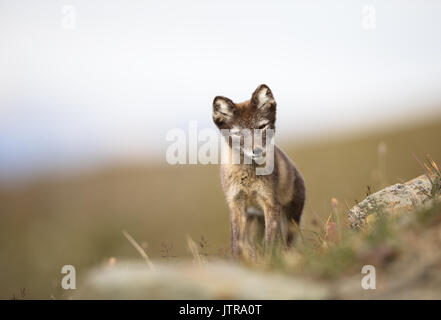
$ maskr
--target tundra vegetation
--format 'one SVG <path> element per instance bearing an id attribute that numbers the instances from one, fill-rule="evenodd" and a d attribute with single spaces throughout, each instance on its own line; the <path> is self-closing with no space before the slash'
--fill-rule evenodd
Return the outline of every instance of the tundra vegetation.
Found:
<path id="1" fill-rule="evenodd" d="M 339 212 L 337 199 L 332 199 L 332 211 L 317 231 L 299 229 L 298 243 L 292 248 L 273 251 L 271 256 L 257 244 L 244 250 L 240 262 L 234 261 L 226 262 L 225 257 L 206 253 L 207 243 L 203 237 L 198 242 L 187 236 L 187 244 L 193 258 L 192 264 L 182 262 L 173 266 L 161 264 L 156 267 L 138 244 L 132 243 L 147 264 L 129 264 L 125 262 L 118 267 L 103 267 L 95 269 L 84 282 L 84 287 L 73 297 L 86 298 L 134 298 L 157 299 L 164 298 L 181 299 L 185 298 L 202 299 L 230 298 L 237 299 L 315 299 L 338 298 L 344 299 L 361 298 L 441 298 L 440 274 L 441 256 L 438 252 L 441 245 L 441 171 L 432 159 L 426 164 L 427 174 L 404 185 L 398 184 L 395 189 L 390 187 L 367 197 L 374 205 L 368 208 L 360 203 L 349 211 Z M 420 188 L 408 205 L 406 199 L 384 205 L 386 189 L 389 196 L 395 196 L 400 192 L 404 194 L 414 184 Z M 367 266 L 375 271 L 373 291 L 362 287 L 361 283 Z M 351 215 L 356 207 L 367 212 L 357 224 L 351 223 Z M 381 276 L 377 283 L 376 274 Z M 153 289 L 160 287 L 159 292 Z M 305 237 L 309 231 L 311 236 Z"/>
<path id="2" fill-rule="evenodd" d="M 217 166 L 181 166 L 133 164 L 71 175 L 43 177 L 27 184 L 13 186 L 3 182 L 0 188 L 0 284 L 0 297 L 4 299 L 40 298 L 103 297 L 95 289 L 98 282 L 116 278 L 114 273 L 130 269 L 136 275 L 156 280 L 143 285 L 159 284 L 163 290 L 150 290 L 157 295 L 149 298 L 172 297 L 171 292 L 180 292 L 173 286 L 183 280 L 186 293 L 193 292 L 195 297 L 220 298 L 236 297 L 240 294 L 250 298 L 408 298 L 441 297 L 440 284 L 441 206 L 438 201 L 440 185 L 439 173 L 441 121 L 429 123 L 343 137 L 294 146 L 285 141 L 278 142 L 301 170 L 309 190 L 304 216 L 295 247 L 291 250 L 277 252 L 270 257 L 258 253 L 246 255 L 240 263 L 233 263 L 229 256 L 229 238 L 228 209 L 221 191 Z M 353 228 L 348 213 L 354 205 L 388 186 L 406 182 L 422 174 L 430 175 L 432 188 L 423 190 L 427 201 L 391 212 L 382 205 L 372 207 L 359 228 Z M 74 265 L 77 272 L 77 289 L 73 292 L 61 289 L 61 270 L 64 265 Z M 361 289 L 362 267 L 368 264 L 376 267 L 377 290 Z M 136 280 L 126 297 L 143 297 L 135 289 Z M 270 296 L 258 296 L 255 283 L 266 289 Z M 218 275 L 229 275 L 230 289 Z M 211 286 L 204 286 L 203 278 L 210 279 Z M 434 161 L 425 158 L 429 153 Z"/>

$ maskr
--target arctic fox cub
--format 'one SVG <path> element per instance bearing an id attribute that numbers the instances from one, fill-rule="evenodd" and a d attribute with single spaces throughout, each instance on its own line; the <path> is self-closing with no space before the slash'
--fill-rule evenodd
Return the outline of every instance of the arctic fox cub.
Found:
<path id="1" fill-rule="evenodd" d="M 245 241 L 248 241 L 250 225 L 253 220 L 258 222 L 264 230 L 264 240 L 265 248 L 272 247 L 277 244 L 288 246 L 292 244 L 296 228 L 295 224 L 299 225 L 305 199 L 305 188 L 303 178 L 293 163 L 285 153 L 275 145 L 272 149 L 266 149 L 270 142 L 265 140 L 270 132 L 274 132 L 276 116 L 276 103 L 269 87 L 262 84 L 253 93 L 251 99 L 242 103 L 235 103 L 230 99 L 220 96 L 215 97 L 213 104 L 213 120 L 217 127 L 224 132 L 228 129 L 229 135 L 223 135 L 223 143 L 226 143 L 231 156 L 235 150 L 233 140 L 234 136 L 239 139 L 239 152 L 241 161 L 237 163 L 228 162 L 221 164 L 221 182 L 230 210 L 231 240 L 231 250 L 234 257 L 241 256 Z M 272 155 L 273 166 L 271 172 L 267 174 L 257 174 L 256 169 L 260 168 Z M 251 142 L 247 151 L 244 132 L 251 132 Z M 256 133 L 261 134 L 261 139 L 254 138 Z"/>

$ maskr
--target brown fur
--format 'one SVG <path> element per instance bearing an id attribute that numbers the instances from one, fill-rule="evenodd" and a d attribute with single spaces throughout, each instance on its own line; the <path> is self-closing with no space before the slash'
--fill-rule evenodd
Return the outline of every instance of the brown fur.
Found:
<path id="1" fill-rule="evenodd" d="M 250 211 L 263 212 L 264 221 L 264 240 L 267 248 L 281 240 L 288 246 L 293 242 L 295 228 L 294 223 L 299 224 L 305 200 L 305 188 L 303 179 L 293 163 L 284 152 L 275 145 L 274 152 L 274 171 L 268 175 L 256 175 L 256 169 L 257 165 L 254 161 L 250 164 L 234 164 L 230 163 L 221 165 L 221 180 L 223 189 L 230 208 L 231 236 L 231 247 L 233 256 L 239 256 L 248 238 L 247 232 L 253 220 L 262 221 L 263 219 L 250 219 Z M 233 127 L 246 128 L 252 130 L 256 128 L 260 122 L 268 123 L 265 129 L 270 128 L 275 129 L 276 104 L 270 89 L 265 85 L 260 85 L 253 94 L 251 100 L 241 103 L 235 104 L 230 99 L 222 97 L 216 97 L 213 103 L 213 120 L 220 129 L 229 129 Z M 230 151 L 231 153 L 231 144 L 229 140 Z"/>

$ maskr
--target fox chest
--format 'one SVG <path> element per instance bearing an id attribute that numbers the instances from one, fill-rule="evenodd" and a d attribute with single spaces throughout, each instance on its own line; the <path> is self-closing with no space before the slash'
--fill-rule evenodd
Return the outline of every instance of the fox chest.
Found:
<path id="1" fill-rule="evenodd" d="M 223 169 L 221 173 L 224 191 L 228 201 L 241 200 L 246 201 L 249 206 L 258 206 L 258 197 L 265 198 L 272 192 L 272 185 L 270 177 L 266 176 L 255 175 L 255 168 L 251 166 L 249 167 L 243 166 L 233 167 L 235 166 L 230 166 Z"/>

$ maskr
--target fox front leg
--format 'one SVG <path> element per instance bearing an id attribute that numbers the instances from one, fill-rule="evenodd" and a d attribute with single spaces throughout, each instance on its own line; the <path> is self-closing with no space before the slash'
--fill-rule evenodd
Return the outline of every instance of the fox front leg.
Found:
<path id="1" fill-rule="evenodd" d="M 244 244 L 246 233 L 247 218 L 246 215 L 246 202 L 242 199 L 238 197 L 231 202 L 230 209 L 230 215 L 231 237 L 231 252 L 233 257 L 237 258 L 241 256 Z"/>
<path id="2" fill-rule="evenodd" d="M 276 245 L 281 243 L 281 207 L 277 199 L 270 197 L 265 198 L 261 198 L 260 202 L 262 207 L 264 211 L 265 225 L 265 250 L 271 252 L 276 246 Z"/>

